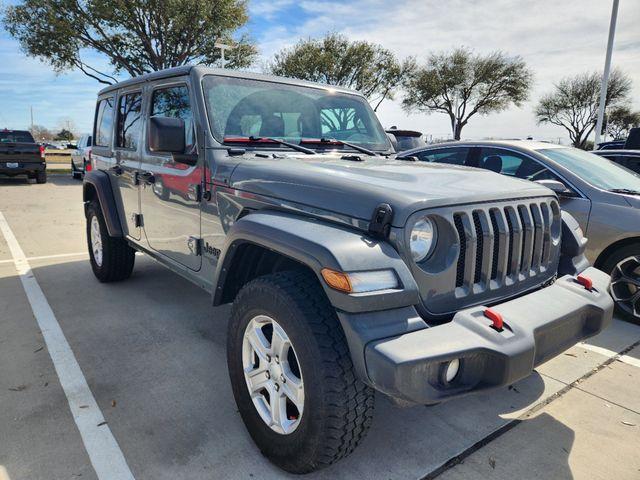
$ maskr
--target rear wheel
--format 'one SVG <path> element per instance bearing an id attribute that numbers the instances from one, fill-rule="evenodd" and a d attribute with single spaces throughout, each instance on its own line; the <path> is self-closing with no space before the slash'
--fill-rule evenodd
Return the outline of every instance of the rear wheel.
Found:
<path id="1" fill-rule="evenodd" d="M 357 379 L 343 332 L 335 313 L 315 277 L 305 272 L 285 272 L 261 277 L 248 283 L 239 293 L 234 302 L 228 329 L 227 350 L 229 371 L 235 399 L 241 416 L 251 436 L 264 455 L 281 468 L 293 473 L 306 473 L 325 467 L 350 454 L 364 437 L 371 423 L 374 405 L 374 391 Z"/>
<path id="2" fill-rule="evenodd" d="M 87 210 L 87 239 L 91 265 L 95 276 L 103 283 L 123 280 L 131 276 L 135 260 L 135 250 L 122 238 L 109 236 L 99 203 L 94 201 L 89 206 Z"/>
<path id="3" fill-rule="evenodd" d="M 602 270 L 611 274 L 611 287 L 610 292 L 616 304 L 616 311 L 627 319 L 640 324 L 640 244 L 631 244 L 616 250 L 602 265 Z"/>
<path id="4" fill-rule="evenodd" d="M 47 172 L 43 170 L 44 171 L 39 171 L 37 172 L 35 177 L 37 185 L 38 184 L 43 184 L 47 182 Z"/>

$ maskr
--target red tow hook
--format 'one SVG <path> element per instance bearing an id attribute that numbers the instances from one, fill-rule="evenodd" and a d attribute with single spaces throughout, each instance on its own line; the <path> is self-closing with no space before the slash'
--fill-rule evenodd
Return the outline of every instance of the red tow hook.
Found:
<path id="1" fill-rule="evenodd" d="M 500 332 L 503 331 L 503 325 L 504 323 L 502 315 L 496 311 L 490 308 L 484 309 L 484 316 L 489 319 L 493 322 L 492 328 Z"/>
<path id="2" fill-rule="evenodd" d="M 591 291 L 593 290 L 593 282 L 590 278 L 583 275 L 578 275 L 576 279 L 578 283 L 582 285 L 586 290 Z"/>

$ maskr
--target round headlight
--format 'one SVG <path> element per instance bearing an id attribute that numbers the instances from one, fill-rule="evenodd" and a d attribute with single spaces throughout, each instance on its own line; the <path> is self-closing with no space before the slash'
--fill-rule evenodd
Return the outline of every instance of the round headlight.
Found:
<path id="1" fill-rule="evenodd" d="M 410 249 L 414 261 L 420 262 L 428 258 L 435 246 L 436 240 L 436 229 L 434 223 L 427 217 L 423 217 L 414 224 L 410 237 Z"/>

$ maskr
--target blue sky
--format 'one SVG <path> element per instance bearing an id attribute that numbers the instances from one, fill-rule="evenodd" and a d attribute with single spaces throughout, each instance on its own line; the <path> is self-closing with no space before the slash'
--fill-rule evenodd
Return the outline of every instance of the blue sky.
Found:
<path id="1" fill-rule="evenodd" d="M 282 47 L 291 46 L 300 38 L 320 36 L 331 31 L 343 33 L 350 38 L 380 43 L 402 58 L 411 55 L 424 60 L 430 51 L 442 51 L 461 45 L 469 46 L 481 53 L 499 49 L 522 56 L 535 73 L 535 83 L 530 100 L 521 108 L 512 108 L 503 113 L 473 118 L 463 132 L 465 138 L 533 136 L 540 139 L 566 139 L 565 131 L 555 126 L 536 126 L 532 113 L 536 101 L 562 77 L 585 71 L 598 70 L 603 67 L 611 3 L 607 0 L 537 0 L 533 2 L 521 0 L 407 0 L 400 2 L 373 0 L 332 1 L 284 0 L 249 0 L 250 21 L 246 30 L 259 47 L 261 58 L 253 70 L 261 70 L 271 56 Z M 0 27 L 0 127 L 26 128 L 30 123 L 29 108 L 33 106 L 35 123 L 54 129 L 70 121 L 79 132 L 90 130 L 96 93 L 102 86 L 77 71 L 56 75 L 49 66 L 35 59 L 26 58 L 15 41 Z M 630 75 L 634 83 L 634 107 L 640 109 L 640 7 L 639 0 L 621 0 L 613 63 Z M 405 114 L 397 101 L 385 101 L 378 112 L 384 127 L 393 125 L 416 129 L 443 138 L 449 133 L 448 118 L 442 115 Z M 102 59 L 88 56 L 99 65 L 105 65 Z"/>

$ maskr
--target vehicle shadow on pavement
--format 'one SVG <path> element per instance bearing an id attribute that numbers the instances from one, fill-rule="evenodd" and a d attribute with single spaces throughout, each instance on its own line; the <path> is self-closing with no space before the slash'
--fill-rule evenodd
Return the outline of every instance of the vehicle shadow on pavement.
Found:
<path id="1" fill-rule="evenodd" d="M 94 277 L 87 260 L 32 267 L 35 275 L 51 305 L 95 397 L 135 476 L 141 478 L 282 478 L 284 474 L 262 457 L 243 426 L 232 395 L 226 367 L 226 332 L 229 306 L 213 308 L 208 294 L 144 256 L 138 256 L 133 276 L 125 282 L 101 285 Z M 373 425 L 368 436 L 354 454 L 334 466 L 304 478 L 420 478 L 437 468 L 509 422 L 507 416 L 533 405 L 543 395 L 548 379 L 535 373 L 511 387 L 455 400 L 433 407 L 418 406 L 404 409 L 396 407 L 379 395 Z M 566 433 L 557 425 L 546 433 L 550 443 L 566 444 Z"/>
<path id="2" fill-rule="evenodd" d="M 0 177 L 0 188 L 7 186 L 21 186 L 36 185 L 35 180 L 26 179 L 28 178 L 23 175 L 13 177 L 3 176 Z"/>
<path id="3" fill-rule="evenodd" d="M 569 463 L 569 459 L 575 440 L 575 432 L 548 413 L 542 413 L 532 418 L 521 422 L 515 428 L 490 442 L 437 478 L 441 480 L 457 480 L 477 478 L 489 478 L 493 480 L 536 479 L 572 480 L 574 476 Z"/>

